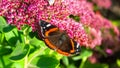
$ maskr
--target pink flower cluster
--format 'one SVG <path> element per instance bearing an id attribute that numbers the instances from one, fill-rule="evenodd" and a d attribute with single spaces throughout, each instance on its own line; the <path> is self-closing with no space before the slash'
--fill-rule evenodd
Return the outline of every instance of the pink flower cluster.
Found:
<path id="1" fill-rule="evenodd" d="M 48 4 L 47 1 L 41 0 L 1 0 L 0 3 L 0 15 L 6 17 L 7 20 L 9 24 L 12 24 L 16 26 L 20 29 L 22 25 L 28 24 L 26 25 L 35 26 L 32 24 L 36 22 L 37 21 L 39 20 L 36 18 L 36 16 L 39 10 L 45 9 L 43 8 Z M 34 27 L 33 28 L 34 30 Z"/>
<path id="2" fill-rule="evenodd" d="M 93 0 L 94 4 L 95 3 L 100 7 L 106 8 L 106 9 L 110 8 L 111 4 L 111 0 Z"/>
<path id="3" fill-rule="evenodd" d="M 48 0 L 1 0 L 0 3 L 0 15 L 6 17 L 7 20 L 9 24 L 12 24 L 18 27 L 19 28 L 21 28 L 21 26 L 26 24 L 31 26 L 34 31 L 38 28 L 34 26 L 36 25 L 35 24 L 42 20 L 46 21 L 54 25 L 55 25 L 62 30 L 65 30 L 71 38 L 75 39 L 78 42 L 82 45 L 84 45 L 93 48 L 97 45 L 100 45 L 101 41 L 101 34 L 100 29 L 104 27 L 105 28 L 111 28 L 111 26 L 110 22 L 106 19 L 105 19 L 99 15 L 93 12 L 93 8 L 92 4 L 89 4 L 91 3 L 86 1 L 88 0 L 54 0 L 56 1 L 52 4 L 49 4 Z M 77 22 L 73 19 L 68 17 L 70 16 L 68 15 L 72 15 L 79 16 L 80 20 L 81 21 Z M 94 38 L 90 38 L 86 31 L 86 27 L 89 28 L 90 34 L 93 34 L 91 35 L 95 37 Z"/>

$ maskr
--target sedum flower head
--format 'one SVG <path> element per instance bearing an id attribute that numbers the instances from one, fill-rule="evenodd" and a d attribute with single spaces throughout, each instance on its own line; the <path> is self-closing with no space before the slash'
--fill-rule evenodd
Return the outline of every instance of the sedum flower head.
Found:
<path id="1" fill-rule="evenodd" d="M 26 24 L 32 27 L 33 31 L 36 31 L 38 28 L 36 26 L 40 20 L 43 20 L 48 22 L 56 26 L 62 30 L 65 30 L 69 36 L 73 39 L 74 39 L 82 45 L 84 45 L 93 48 L 97 45 L 100 45 L 101 41 L 101 34 L 100 29 L 104 27 L 105 28 L 111 28 L 111 25 L 109 21 L 101 16 L 93 12 L 93 9 L 92 4 L 91 4 L 85 0 L 55 0 L 55 2 L 51 3 L 47 1 L 49 0 L 1 0 L 0 3 L 0 15 L 5 17 L 9 24 L 15 25 L 16 26 L 20 29 L 22 25 L 24 25 Z M 90 38 L 85 29 L 85 27 L 92 28 L 90 29 L 91 33 L 95 38 Z M 80 20 L 81 21 L 77 22 L 73 19 L 69 17 L 71 15 L 78 16 Z"/>

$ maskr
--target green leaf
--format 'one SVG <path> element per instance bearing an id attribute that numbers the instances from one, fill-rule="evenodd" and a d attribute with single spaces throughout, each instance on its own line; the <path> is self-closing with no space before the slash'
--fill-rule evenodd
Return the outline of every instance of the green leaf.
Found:
<path id="1" fill-rule="evenodd" d="M 4 33 L 0 32 L 0 44 L 2 44 L 4 40 Z"/>
<path id="2" fill-rule="evenodd" d="M 81 48 L 82 51 L 81 52 L 79 56 L 73 57 L 73 60 L 78 60 L 83 58 L 87 58 L 91 56 L 93 52 L 89 49 Z"/>
<path id="3" fill-rule="evenodd" d="M 7 24 L 5 18 L 1 16 L 0 17 L 0 23 Z"/>
<path id="4" fill-rule="evenodd" d="M 15 28 L 15 27 L 10 25 L 6 25 L 3 29 L 3 32 L 8 32 Z"/>
<path id="5" fill-rule="evenodd" d="M 60 54 L 54 50 L 49 48 L 48 46 L 47 49 L 44 51 L 46 55 L 56 56 L 56 59 L 60 60 L 63 56 L 64 55 Z"/>
<path id="6" fill-rule="evenodd" d="M 17 42 L 18 41 L 22 42 L 23 41 L 22 36 L 23 35 L 19 32 L 18 32 L 17 28 L 14 28 L 14 29 L 6 33 L 5 34 L 5 38 L 8 42 L 10 45 L 15 45 Z"/>
<path id="7" fill-rule="evenodd" d="M 99 64 L 101 63 L 91 64 L 90 62 L 86 62 L 83 68 L 108 68 L 110 67 L 106 64 L 101 64 L 103 63 Z"/>
<path id="8" fill-rule="evenodd" d="M 37 63 L 37 66 L 41 68 L 57 68 L 59 64 L 59 61 L 55 58 L 57 57 L 53 56 L 43 55 L 45 56 L 40 56 L 40 58 Z"/>
<path id="9" fill-rule="evenodd" d="M 8 25 L 7 24 L 5 20 L 1 15 L 0 17 L 0 31 L 2 32 L 4 27 Z"/>
<path id="10" fill-rule="evenodd" d="M 29 51 L 29 45 L 25 45 L 21 43 L 18 42 L 15 49 L 14 50 L 11 55 L 10 59 L 15 61 L 23 59 L 28 53 Z"/>
<path id="11" fill-rule="evenodd" d="M 0 17 L 0 31 L 3 32 L 7 32 L 11 31 L 14 27 L 15 26 L 12 26 L 6 23 L 5 19 L 2 17 Z"/>
<path id="12" fill-rule="evenodd" d="M 12 67 L 10 68 L 24 68 L 24 62 L 26 61 L 22 60 L 21 61 L 13 63 Z"/>
<path id="13" fill-rule="evenodd" d="M 120 59 L 117 59 L 117 64 L 120 68 Z"/>
<path id="14" fill-rule="evenodd" d="M 36 32 L 29 32 L 30 39 L 31 38 L 35 38 L 33 37 L 39 38 L 38 35 L 38 33 Z"/>
<path id="15" fill-rule="evenodd" d="M 42 47 L 46 47 L 45 43 L 42 41 L 34 37 L 33 39 L 30 39 L 30 44 L 38 48 L 41 46 Z"/>
<path id="16" fill-rule="evenodd" d="M 74 64 L 70 64 L 67 68 L 77 68 Z"/>
<path id="17" fill-rule="evenodd" d="M 0 56 L 10 54 L 12 51 L 11 47 L 9 46 L 0 45 Z"/>
<path id="18" fill-rule="evenodd" d="M 68 57 L 64 56 L 62 59 L 63 63 L 67 66 L 69 65 L 69 62 Z"/>
<path id="19" fill-rule="evenodd" d="M 112 23 L 117 26 L 119 27 L 120 25 L 120 20 L 113 20 Z"/>
<path id="20" fill-rule="evenodd" d="M 0 56 L 0 68 L 14 68 L 12 67 L 11 67 L 13 63 L 10 61 L 9 56 L 11 55 L 8 55 L 4 56 Z"/>

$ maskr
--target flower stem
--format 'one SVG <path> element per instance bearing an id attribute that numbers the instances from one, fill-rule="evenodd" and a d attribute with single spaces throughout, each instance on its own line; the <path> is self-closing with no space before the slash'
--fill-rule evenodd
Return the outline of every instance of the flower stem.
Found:
<path id="1" fill-rule="evenodd" d="M 27 57 L 29 56 L 25 56 L 24 64 L 24 68 L 28 68 L 27 63 L 28 58 Z"/>
<path id="2" fill-rule="evenodd" d="M 0 56 L 3 67 L 4 68 L 5 68 L 5 63 L 3 57 L 4 56 Z"/>
<path id="3" fill-rule="evenodd" d="M 28 44 L 29 44 L 29 39 L 27 37 L 28 33 L 26 32 L 30 29 L 29 28 L 28 26 L 23 32 L 24 35 L 25 45 Z M 28 64 L 27 66 L 28 62 L 28 55 L 26 55 L 24 61 L 24 68 L 28 68 Z"/>
<path id="4" fill-rule="evenodd" d="M 0 40 L 0 44 L 3 43 L 4 37 L 4 33 L 1 33 L 1 37 L 2 36 Z"/>
<path id="5" fill-rule="evenodd" d="M 83 68 L 85 63 L 87 59 L 87 57 L 83 57 L 85 58 L 82 58 L 82 61 L 79 67 L 79 68 Z"/>
<path id="6" fill-rule="evenodd" d="M 28 62 L 28 66 L 32 61 L 32 60 L 36 58 L 38 55 L 39 57 L 39 54 L 43 52 L 47 47 L 43 47 L 45 48 L 42 48 L 37 51 L 36 50 L 32 56 L 31 56 L 29 61 Z"/>

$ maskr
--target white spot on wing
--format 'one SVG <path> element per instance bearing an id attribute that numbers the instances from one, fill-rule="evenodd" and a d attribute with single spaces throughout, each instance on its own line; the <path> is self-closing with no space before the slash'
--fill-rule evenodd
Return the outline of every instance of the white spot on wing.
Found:
<path id="1" fill-rule="evenodd" d="M 77 47 L 78 49 L 80 45 L 78 44 L 80 43 L 77 43 Z"/>
<path id="2" fill-rule="evenodd" d="M 46 27 L 50 27 L 51 25 L 52 24 L 47 24 Z"/>
<path id="3" fill-rule="evenodd" d="M 76 46 L 77 50 L 76 48 L 76 54 L 79 54 L 79 48 L 80 46 L 78 42 Z"/>
<path id="4" fill-rule="evenodd" d="M 41 28 L 41 32 L 43 37 L 44 37 L 43 30 L 42 26 Z"/>

